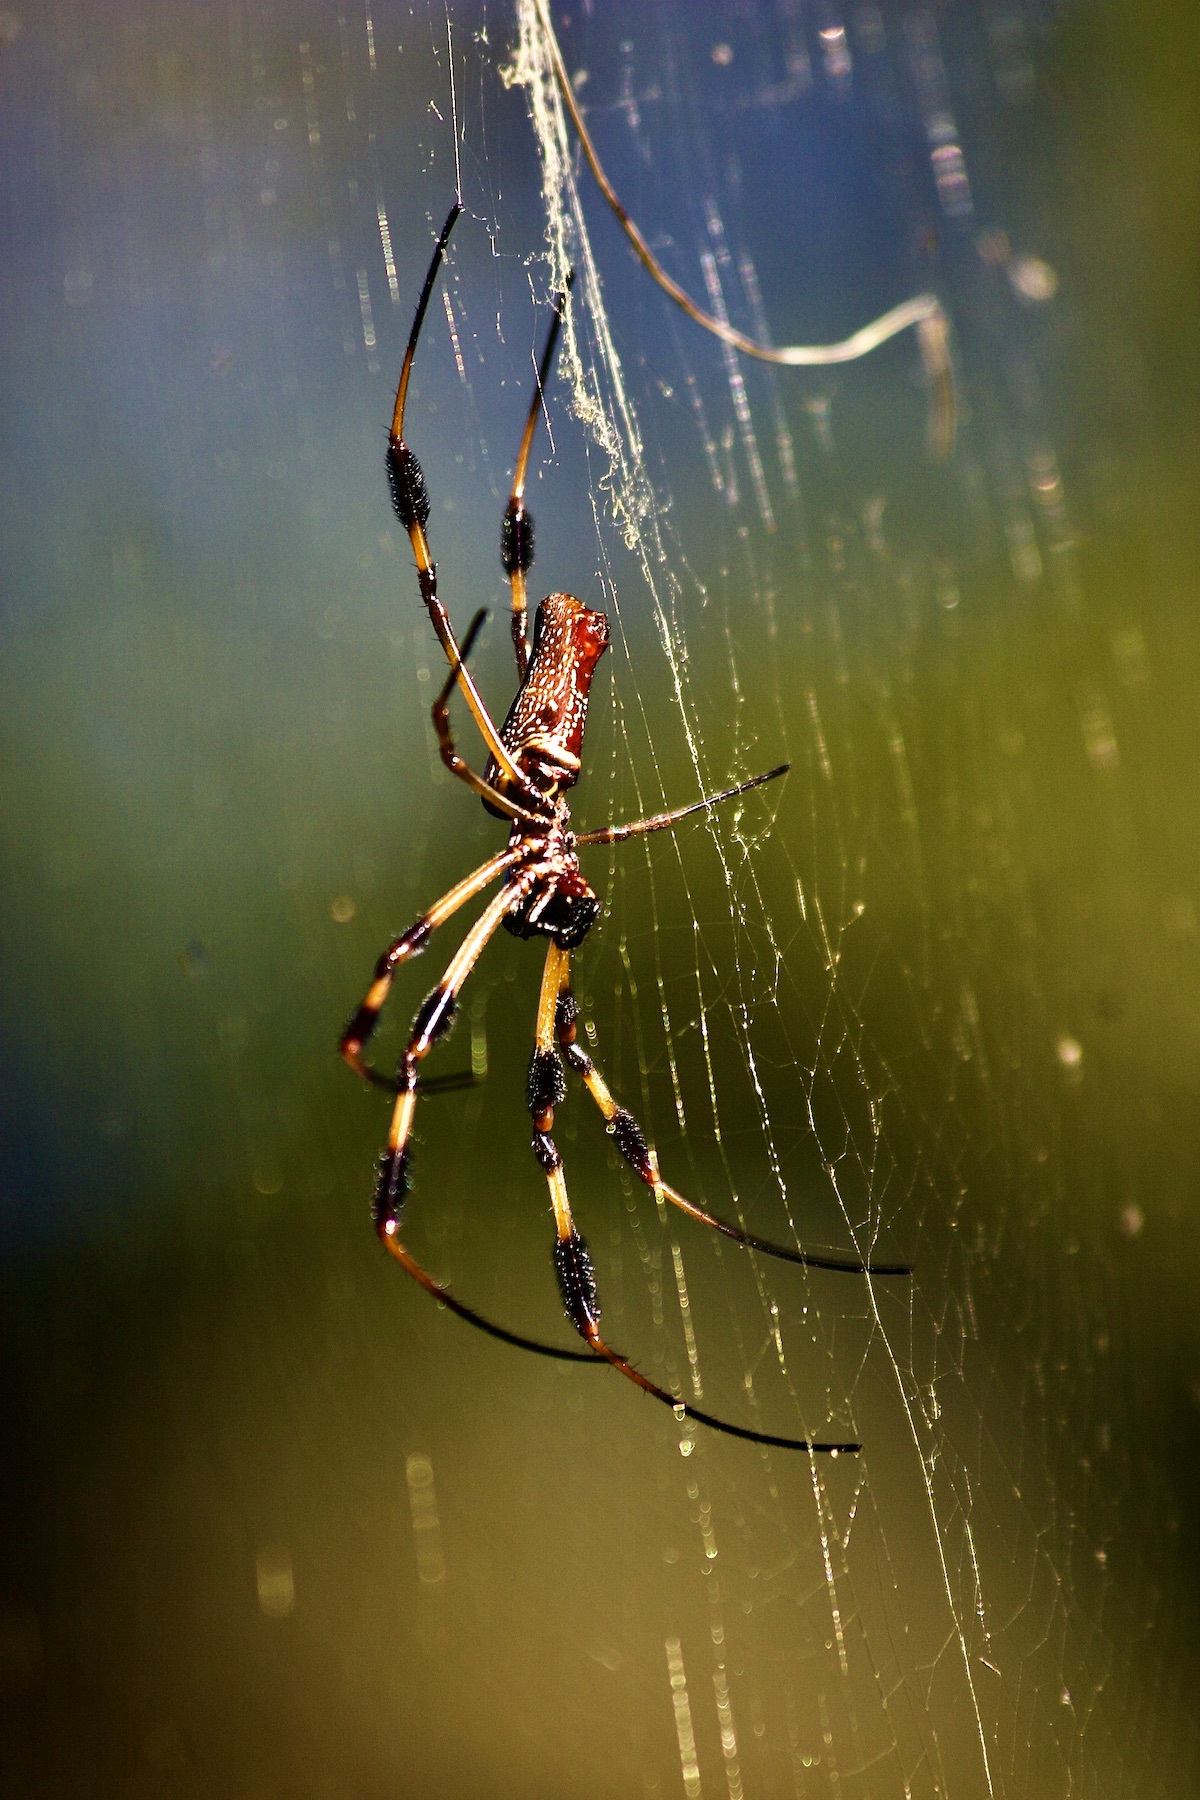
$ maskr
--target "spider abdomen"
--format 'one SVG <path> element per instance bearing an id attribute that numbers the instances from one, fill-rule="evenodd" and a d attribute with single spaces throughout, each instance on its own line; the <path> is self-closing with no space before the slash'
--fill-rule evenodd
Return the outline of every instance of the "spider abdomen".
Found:
<path id="1" fill-rule="evenodd" d="M 572 595 L 558 592 L 545 598 L 537 608 L 532 649 L 527 671 L 499 734 L 517 766 L 543 791 L 572 787 L 578 777 L 590 688 L 595 668 L 610 639 L 606 615 L 588 608 Z M 505 793 L 507 779 L 494 758 L 490 758 L 484 773 L 485 782 Z"/>

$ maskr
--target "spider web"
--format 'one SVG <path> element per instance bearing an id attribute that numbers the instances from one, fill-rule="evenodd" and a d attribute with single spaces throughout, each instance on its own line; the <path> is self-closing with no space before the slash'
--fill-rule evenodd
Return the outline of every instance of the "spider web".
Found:
<path id="1" fill-rule="evenodd" d="M 962 1145 L 945 1154 L 946 1120 L 929 1118 L 915 1132 L 905 1116 L 905 1081 L 911 1081 L 911 1055 L 892 1065 L 873 1037 L 868 1000 L 879 984 L 879 944 L 868 950 L 865 970 L 855 956 L 851 933 L 863 930 L 871 874 L 864 867 L 866 842 L 853 858 L 854 830 L 845 813 L 859 810 L 845 795 L 845 768 L 878 760 L 831 741 L 823 716 L 828 705 L 817 684 L 798 672 L 815 661 L 779 624 L 779 595 L 803 610 L 814 601 L 787 580 L 776 545 L 781 535 L 777 506 L 792 509 L 792 548 L 799 546 L 813 588 L 826 588 L 826 629 L 837 636 L 846 683 L 866 682 L 875 694 L 875 732 L 885 735 L 903 825 L 908 828 L 918 907 L 929 913 L 907 739 L 886 668 L 853 667 L 839 614 L 862 593 L 886 607 L 900 599 L 895 578 L 900 555 L 883 525 L 887 494 L 858 499 L 859 520 L 839 518 L 833 505 L 854 505 L 849 496 L 822 494 L 806 518 L 797 453 L 778 377 L 749 387 L 737 357 L 726 349 L 722 358 L 728 393 L 704 399 L 696 364 L 704 359 L 704 345 L 688 356 L 676 330 L 674 347 L 693 400 L 696 431 L 705 451 L 713 493 L 729 517 L 728 539 L 759 537 L 753 556 L 724 547 L 741 580 L 730 570 L 725 582 L 723 634 L 732 691 L 741 690 L 738 647 L 747 635 L 736 617 L 735 585 L 745 594 L 766 592 L 761 625 L 783 661 L 794 660 L 806 710 L 784 708 L 782 685 L 776 677 L 774 699 L 785 730 L 808 732 L 801 740 L 810 789 L 833 791 L 829 814 L 821 819 L 815 793 L 810 799 L 812 841 L 807 865 L 788 853 L 788 834 L 777 818 L 774 827 L 795 899 L 776 910 L 769 900 L 756 866 L 769 853 L 738 840 L 738 870 L 723 849 L 720 824 L 713 831 L 731 911 L 733 980 L 719 996 L 712 989 L 716 971 L 708 954 L 696 963 L 696 1025 L 708 1051 L 715 1014 L 732 1027 L 757 1108 L 757 1124 L 780 1208 L 799 1243 L 793 1194 L 810 1190 L 820 1171 L 834 1202 L 834 1213 L 865 1258 L 877 1249 L 880 1230 L 901 1216 L 926 1226 L 926 1242 L 936 1233 L 925 1219 L 938 1176 L 952 1180 L 959 1203 L 966 1185 Z M 966 1382 L 969 1329 L 953 1339 L 945 1309 L 932 1313 L 918 1288 L 901 1315 L 885 1320 L 888 1303 L 866 1279 L 866 1314 L 870 1329 L 853 1348 L 854 1378 L 844 1389 L 851 1410 L 877 1361 L 892 1378 L 900 1417 L 920 1469 L 925 1505 L 926 1567 L 921 1592 L 908 1590 L 888 1543 L 885 1507 L 864 1474 L 849 1494 L 832 1498 L 816 1458 L 810 1459 L 814 1501 L 819 1522 L 820 1566 L 824 1587 L 820 1605 L 833 1635 L 825 1641 L 837 1698 L 822 1690 L 815 1698 L 822 1728 L 798 1759 L 830 1790 L 865 1779 L 869 1792 L 881 1762 L 892 1765 L 907 1791 L 923 1777 L 938 1792 L 962 1778 L 955 1764 L 977 1760 L 976 1778 L 988 1792 L 995 1792 L 994 1766 L 1004 1727 L 978 1690 L 981 1669 L 1000 1676 L 993 1645 L 993 1606 L 985 1597 L 984 1567 L 995 1549 L 979 1531 L 971 1501 L 975 1490 L 1012 1477 L 1002 1463 L 992 1472 L 975 1447 L 967 1458 L 957 1446 L 938 1390 L 950 1379 Z M 548 56 L 544 24 L 535 5 L 522 8 L 520 48 L 510 78 L 526 87 L 542 156 L 553 278 L 557 285 L 571 263 L 581 263 L 590 334 L 583 361 L 575 333 L 569 334 L 566 355 L 578 418 L 591 427 L 610 464 L 603 484 L 625 542 L 636 553 L 643 590 L 649 595 L 671 686 L 699 786 L 714 786 L 714 772 L 700 749 L 711 693 L 700 695 L 690 675 L 683 551 L 665 543 L 662 525 L 670 506 L 652 492 L 639 425 L 606 313 L 564 109 Z M 730 300 L 750 315 L 743 328 L 765 336 L 758 274 L 748 252 L 734 259 L 716 192 L 735 186 L 716 177 L 717 152 L 699 133 L 695 74 L 684 67 L 684 37 L 679 24 L 661 21 L 660 56 L 672 72 L 677 114 L 686 120 L 686 140 L 704 175 L 699 191 L 678 160 L 651 150 L 652 137 L 636 95 L 648 85 L 635 66 L 633 45 L 627 40 L 620 92 L 607 95 L 608 111 L 624 110 L 633 147 L 646 166 L 660 168 L 656 187 L 663 218 L 679 219 L 678 197 L 692 189 L 692 205 L 702 212 L 699 262 L 706 286 L 705 302 L 719 318 L 728 319 Z M 797 1399 L 789 1374 L 792 1358 L 810 1357 L 823 1347 L 834 1362 L 834 1334 L 792 1318 L 786 1340 L 781 1308 L 763 1278 L 759 1283 L 760 1300 L 782 1377 Z M 933 1633 L 920 1702 L 892 1691 L 893 1670 L 881 1663 L 868 1635 L 868 1621 L 894 1649 L 902 1631 L 912 1639 L 923 1624 Z M 723 1623 L 713 1657 L 714 1696 L 721 1737 L 724 1779 L 731 1796 L 742 1793 L 741 1761 L 730 1694 L 730 1662 Z M 808 1020 L 811 1035 L 801 1048 L 786 1016 L 795 991 L 782 972 L 800 960 L 805 936 L 809 963 L 814 959 L 827 987 Z M 892 1620 L 875 1619 L 855 1594 L 852 1536 L 874 1538 L 875 1571 L 902 1609 Z M 741 96 L 742 105 L 784 106 L 814 80 L 797 49 L 802 40 L 793 19 L 791 33 L 784 29 L 786 77 Z M 702 1768 L 689 1707 L 678 1732 L 684 1792 L 701 1792 Z M 851 61 L 844 28 L 834 24 L 824 35 L 825 75 L 835 85 L 849 80 Z M 913 24 L 926 62 L 917 81 L 935 88 L 943 78 L 931 19 Z M 656 973 L 680 1127 L 687 1130 L 671 1027 L 672 1013 L 660 965 Z M 721 1145 L 723 1112 L 713 1054 L 704 1057 L 712 1136 Z M 911 548 L 904 560 L 903 581 L 926 599 L 935 584 Z M 686 1691 L 680 1639 L 667 1638 L 667 1663 L 676 1706 Z M 821 838 L 829 834 L 837 848 L 836 886 L 823 880 L 818 858 Z M 745 1224 L 738 1193 L 748 1171 L 734 1168 L 727 1154 L 722 1160 L 731 1200 Z M 969 210 L 965 170 L 942 204 L 951 215 Z M 683 1280 L 681 1250 L 673 1235 L 671 1249 L 685 1325 L 690 1308 Z M 951 1731 L 935 1722 L 941 1706 L 957 1713 L 961 1742 L 951 1750 Z M 722 40 L 710 52 L 717 67 L 728 67 L 738 59 L 734 47 Z M 815 1154 L 797 1157 L 793 1121 L 797 1115 Z M 851 570 L 851 559 L 866 561 L 854 540 L 865 536 L 877 567 Z M 814 528 L 827 534 L 825 567 L 813 556 L 810 541 Z M 968 976 L 962 982 L 961 1012 L 969 1019 L 975 1011 Z M 686 1329 L 694 1383 L 700 1393 L 694 1330 Z M 761 442 L 774 438 L 775 461 L 769 478 Z M 703 1484 L 695 1491 L 702 1515 L 712 1512 Z M 745 1388 L 751 1393 L 756 1358 L 746 1364 Z M 954 150 L 953 121 L 947 118 L 940 128 Z M 813 1577 L 812 1568 L 794 1578 L 801 1593 Z M 978 1055 L 986 1072 L 986 1053 L 978 1043 L 965 1053 Z M 821 625 L 809 615 L 806 634 L 816 637 Z M 606 98 L 596 94 L 596 109 L 603 118 Z M 923 1731 L 921 1715 L 928 1706 L 931 1728 Z M 775 1081 L 764 1080 L 761 1064 L 775 1071 Z M 919 1139 L 931 1131 L 935 1142 L 926 1149 Z M 1029 1569 L 1030 1588 L 1037 1584 L 1037 1568 Z M 653 88 L 651 100 L 662 103 L 662 89 Z M 716 456 L 718 441 L 725 453 L 724 467 Z M 803 1430 L 813 1430 L 800 1411 Z M 882 36 L 882 18 L 873 27 Z"/>
<path id="2" fill-rule="evenodd" d="M 1041 384 L 1038 309 L 1054 300 L 1055 272 L 981 219 L 948 66 L 987 71 L 1003 104 L 1029 101 L 1043 10 L 960 21 L 947 42 L 933 13 L 829 15 L 815 35 L 797 7 L 738 19 L 662 9 L 580 25 L 572 67 L 621 192 L 671 267 L 716 315 L 766 336 L 762 283 L 747 241 L 832 197 L 870 246 L 840 290 L 856 310 L 821 321 L 832 338 L 899 298 L 935 263 L 959 333 L 960 437 L 954 469 L 921 465 L 921 374 L 911 345 L 842 381 L 797 392 L 697 334 L 612 266 L 627 255 L 581 163 L 554 79 L 538 6 L 526 0 L 507 80 L 525 90 L 542 160 L 551 287 L 579 272 L 563 357 L 575 415 L 599 450 L 592 487 L 605 595 L 628 651 L 613 680 L 617 741 L 612 817 L 626 766 L 652 771 L 633 787 L 636 812 L 679 795 L 677 738 L 702 792 L 774 758 L 775 729 L 795 763 L 787 798 L 710 830 L 729 926 L 693 886 L 694 845 L 646 846 L 648 910 L 610 879 L 642 1093 L 665 1163 L 682 1152 L 708 1203 L 802 1243 L 853 1242 L 864 1256 L 912 1244 L 912 1287 L 867 1280 L 860 1300 L 754 1270 L 762 1323 L 738 1322 L 747 1395 L 771 1362 L 806 1434 L 826 1410 L 862 1434 L 867 1449 L 849 1485 L 810 1463 L 816 1532 L 773 1589 L 824 1643 L 800 1701 L 779 1664 L 797 1791 L 1052 1793 L 1095 1780 L 1139 1787 L 1106 1619 L 1119 1609 L 1106 1570 L 1133 1464 L 1111 1421 L 1103 1245 L 1078 1237 L 1081 1197 L 1063 1137 L 1084 1054 L 1046 972 L 1032 858 L 1013 813 L 1032 797 L 1007 766 L 1033 750 L 1018 654 L 990 680 L 979 679 L 997 609 L 1032 593 L 1062 621 L 1088 764 L 1100 777 L 1118 755 L 1103 677 L 1089 665 L 1075 532 Z M 746 1671 L 723 1612 L 711 1644 L 668 1633 L 664 1643 L 685 1791 L 743 1791 Z M 676 1391 L 704 1394 L 714 1299 L 695 1306 L 686 1278 L 704 1253 L 667 1225 L 683 1341 Z M 769 115 L 783 172 L 739 167 L 754 112 Z M 850 167 L 824 168 L 795 114 L 807 98 Z M 702 1532 L 717 1507 L 705 1457 L 689 1466 Z M 711 1710 L 688 1699 L 685 1653 L 714 1682 Z M 691 920 L 692 964 L 660 947 L 680 913 Z M 1078 1440 L 1059 1445 L 1051 1420 L 1086 1420 Z M 632 607 L 650 611 L 660 676 Z M 1117 1228 L 1137 1234 L 1140 1213 L 1126 1202 Z M 995 170 L 984 217 L 1003 217 Z M 707 476 L 709 519 L 692 496 Z"/>
<path id="3" fill-rule="evenodd" d="M 33 199 L 14 210 L 9 419 L 23 459 L 4 499 L 18 595 L 9 654 L 14 1189 L 6 1432 L 30 1480 L 5 1552 L 0 1661 L 15 1792 L 435 1793 L 850 1797 L 1187 1795 L 1196 1789 L 1194 1539 L 1196 897 L 1193 593 L 1192 388 L 1163 344 L 1190 310 L 1141 319 L 1161 184 L 1188 167 L 1195 127 L 1138 132 L 1158 98 L 1118 82 L 1074 14 L 1044 0 L 929 7 L 798 0 L 550 6 L 602 162 L 663 264 L 706 309 L 763 340 L 828 343 L 929 288 L 951 318 L 959 429 L 951 460 L 928 453 L 930 387 L 911 334 L 838 371 L 775 371 L 737 356 L 682 316 L 636 264 L 564 121 L 538 5 L 145 5 L 112 22 L 64 0 L 42 20 L 0 15 L 17 167 Z M 605 913 L 573 965 L 589 1049 L 681 1192 L 767 1239 L 913 1265 L 911 1279 L 822 1274 L 751 1255 L 652 1203 L 575 1090 L 554 1126 L 614 1344 L 680 1397 L 767 1432 L 862 1440 L 858 1457 L 812 1458 L 721 1439 L 643 1400 L 615 1375 L 518 1357 L 441 1315 L 377 1256 L 363 1213 L 384 1114 L 332 1064 L 331 1043 L 387 938 L 498 846 L 498 831 L 439 765 L 427 709 L 444 674 L 385 493 L 382 428 L 431 241 L 456 194 L 466 203 L 416 360 L 408 432 L 429 479 L 441 590 L 460 631 L 484 601 L 494 616 L 471 661 L 497 716 L 514 690 L 496 538 L 551 294 L 579 271 L 528 488 L 539 536 L 531 594 L 565 587 L 611 617 L 573 816 L 588 827 L 676 806 L 789 759 L 789 775 L 678 831 L 588 853 Z M 433 1074 L 470 1064 L 481 1084 L 421 1104 L 412 1245 L 463 1299 L 514 1329 L 565 1343 L 523 1093 L 540 959 L 501 934 L 485 952 Z M 380 1040 L 384 1060 L 466 925 L 452 923 L 396 998 Z M 63 1174 L 62 1119 L 81 1134 Z"/>

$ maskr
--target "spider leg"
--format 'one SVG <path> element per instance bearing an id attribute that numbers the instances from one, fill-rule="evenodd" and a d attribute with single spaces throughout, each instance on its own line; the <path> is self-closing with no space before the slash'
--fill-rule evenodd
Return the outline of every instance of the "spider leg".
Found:
<path id="1" fill-rule="evenodd" d="M 496 896 L 464 939 L 441 980 L 418 1011 L 408 1046 L 401 1060 L 389 1142 L 380 1162 L 373 1211 L 377 1233 L 385 1249 L 426 1292 L 482 1332 L 522 1349 L 557 1360 L 595 1362 L 593 1353 L 560 1348 L 506 1329 L 460 1301 L 419 1263 L 398 1236 L 407 1189 L 408 1142 L 417 1092 L 417 1064 L 451 1024 L 455 1000 L 487 942 L 509 910 L 518 903 L 529 882 L 519 879 L 510 889 Z M 396 963 L 422 946 L 436 912 L 444 919 L 514 858 L 505 852 L 464 881 L 392 946 Z M 343 1055 L 380 984 L 392 980 L 385 953 L 376 982 L 343 1040 Z M 364 1039 L 373 1028 L 378 1006 L 365 1024 Z"/>
<path id="2" fill-rule="evenodd" d="M 667 1200 L 691 1217 L 745 1247 L 800 1266 L 859 1275 L 911 1275 L 911 1268 L 901 1264 L 866 1262 L 860 1259 L 823 1255 L 789 1248 L 752 1234 L 706 1211 L 662 1180 L 655 1151 L 631 1113 L 617 1103 L 591 1057 L 576 1045 L 577 1003 L 569 987 L 569 954 L 561 970 L 561 984 L 555 1003 L 555 1031 L 567 1061 L 591 1094 L 621 1155 L 659 1201 Z"/>
<path id="3" fill-rule="evenodd" d="M 445 1036 L 453 1025 L 457 996 L 486 945 L 507 913 L 517 906 L 531 883 L 532 876 L 525 870 L 496 894 L 463 938 L 442 977 L 417 1010 L 406 1049 L 400 1058 L 396 1083 L 396 1097 L 386 1147 L 379 1162 L 373 1215 L 378 1233 L 384 1238 L 397 1232 L 408 1188 L 408 1146 L 418 1093 L 418 1067 L 435 1043 Z"/>
<path id="4" fill-rule="evenodd" d="M 456 682 L 459 668 L 466 658 L 487 615 L 487 609 L 480 609 L 473 619 L 444 684 L 431 708 L 432 721 L 438 740 L 441 759 L 449 771 L 468 785 L 492 807 L 515 819 L 544 829 L 545 819 L 518 805 L 474 771 L 458 753 L 450 727 L 449 712 L 449 699 Z"/>
<path id="5" fill-rule="evenodd" d="M 768 771 L 683 807 L 636 821 L 577 834 L 574 840 L 577 847 L 616 842 L 633 836 L 647 834 L 671 827 L 686 817 L 708 810 L 728 800 L 786 774 L 791 764 L 785 763 Z"/>
<path id="6" fill-rule="evenodd" d="M 448 216 L 434 250 L 411 329 L 399 380 L 387 453 L 388 474 L 394 509 L 410 540 L 417 568 L 418 582 L 434 631 L 490 754 L 508 782 L 542 814 L 546 811 L 540 794 L 521 773 L 510 756 L 462 658 L 446 608 L 438 595 L 436 566 L 430 553 L 426 530 L 430 509 L 428 490 L 419 461 L 402 438 L 407 395 L 416 346 L 448 240 L 462 208 L 457 202 Z"/>
<path id="7" fill-rule="evenodd" d="M 510 1330 L 497 1324 L 461 1301 L 421 1265 L 395 1234 L 382 1237 L 383 1245 L 400 1266 L 432 1297 L 466 1322 L 488 1335 L 513 1346 L 548 1358 L 594 1365 L 603 1360 L 590 1350 L 578 1350 L 555 1346 Z"/>
<path id="8" fill-rule="evenodd" d="M 722 1433 L 766 1445 L 822 1454 L 855 1453 L 862 1447 L 856 1442 L 820 1442 L 770 1434 L 731 1423 L 679 1399 L 653 1381 L 606 1342 L 599 1329 L 600 1304 L 588 1246 L 575 1227 L 571 1212 L 561 1157 L 550 1134 L 556 1105 L 565 1092 L 565 1080 L 554 1042 L 559 1001 L 569 972 L 570 955 L 552 942 L 548 949 L 538 1009 L 535 1048 L 529 1074 L 528 1100 L 534 1126 L 533 1149 L 546 1175 L 556 1231 L 554 1260 L 567 1317 L 596 1356 L 601 1357 L 646 1393 L 674 1411 Z"/>
<path id="9" fill-rule="evenodd" d="M 526 574 L 534 561 L 535 547 L 534 520 L 523 504 L 529 456 L 565 310 L 566 299 L 574 280 L 574 269 L 567 274 L 565 289 L 556 295 L 553 304 L 553 318 L 536 374 L 535 385 L 517 458 L 509 501 L 502 521 L 501 562 L 510 582 L 512 601 L 511 628 L 519 681 L 524 681 L 528 665 Z"/>
<path id="10" fill-rule="evenodd" d="M 372 981 L 363 1000 L 352 1016 L 339 1043 L 339 1054 L 355 1072 L 373 1083 L 396 1090 L 396 1081 L 363 1062 L 361 1054 L 375 1031 L 381 1011 L 388 997 L 396 969 L 401 963 L 421 953 L 433 932 L 519 858 L 520 850 L 506 850 L 490 859 L 457 884 L 390 943 L 377 962 Z"/>

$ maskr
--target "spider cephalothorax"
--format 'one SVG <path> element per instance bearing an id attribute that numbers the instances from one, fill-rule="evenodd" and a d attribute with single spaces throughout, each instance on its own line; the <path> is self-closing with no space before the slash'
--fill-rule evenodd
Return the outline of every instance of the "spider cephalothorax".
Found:
<path id="1" fill-rule="evenodd" d="M 632 1115 L 616 1101 L 592 1059 L 575 1043 L 578 1008 L 570 988 L 570 958 L 600 914 L 600 901 L 580 870 L 579 849 L 663 830 L 786 773 L 785 764 L 671 812 L 578 834 L 572 833 L 566 794 L 579 777 L 590 684 L 610 637 L 607 618 L 567 593 L 552 593 L 537 609 L 532 647 L 526 642 L 526 576 L 534 558 L 534 524 L 523 502 L 528 457 L 566 299 L 559 295 L 518 457 L 502 534 L 502 563 L 512 588 L 512 633 L 520 686 L 498 731 L 465 663 L 484 614 L 477 614 L 460 647 L 440 597 L 426 533 L 430 507 L 421 467 L 402 436 L 405 404 L 416 344 L 444 251 L 461 207 L 455 206 L 443 228 L 419 300 L 399 381 L 388 450 L 388 471 L 395 510 L 412 543 L 420 590 L 450 670 L 431 712 L 443 763 L 481 797 L 489 812 L 512 821 L 508 845 L 456 885 L 388 946 L 341 1040 L 340 1052 L 353 1069 L 396 1095 L 386 1149 L 380 1159 L 373 1208 L 375 1227 L 385 1248 L 427 1291 L 469 1322 L 496 1337 L 546 1356 L 611 1364 L 657 1400 L 719 1430 L 764 1443 L 821 1452 L 855 1451 L 859 1445 L 779 1437 L 725 1422 L 668 1393 L 607 1344 L 599 1330 L 600 1307 L 591 1257 L 571 1215 L 562 1160 L 552 1135 L 555 1110 L 567 1092 L 564 1061 L 594 1099 L 617 1150 L 654 1195 L 743 1245 L 798 1264 L 857 1273 L 907 1273 L 902 1267 L 809 1253 L 769 1243 L 709 1214 L 662 1181 L 654 1151 Z M 495 1325 L 455 1296 L 423 1268 L 401 1240 L 400 1226 L 409 1183 L 411 1137 L 422 1061 L 451 1028 L 459 994 L 488 941 L 501 925 L 520 938 L 548 938 L 526 1097 L 533 1127 L 533 1150 L 546 1177 L 556 1233 L 554 1263 L 567 1316 L 589 1348 L 584 1351 L 562 1350 Z M 400 964 L 421 952 L 433 931 L 499 879 L 501 885 L 461 942 L 441 979 L 418 1009 L 394 1079 L 383 1076 L 362 1058 Z M 489 753 L 482 776 L 458 754 L 450 727 L 448 702 L 456 688 L 471 711 Z"/>
<path id="2" fill-rule="evenodd" d="M 565 801 L 559 801 L 559 812 L 544 838 L 534 838 L 514 826 L 513 839 L 529 862 L 518 863 L 509 882 L 517 880 L 521 869 L 528 866 L 534 873 L 534 884 L 503 920 L 505 928 L 517 938 L 548 937 L 563 951 L 573 950 L 582 943 L 600 913 L 600 901 L 580 870 L 572 836 L 567 828 L 568 810 Z"/>

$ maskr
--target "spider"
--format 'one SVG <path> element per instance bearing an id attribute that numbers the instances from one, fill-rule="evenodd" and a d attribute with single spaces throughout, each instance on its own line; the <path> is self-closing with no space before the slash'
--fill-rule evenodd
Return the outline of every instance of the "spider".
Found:
<path id="1" fill-rule="evenodd" d="M 529 455 L 566 305 L 567 289 L 556 297 L 502 525 L 502 563 L 512 590 L 511 624 L 519 687 L 502 726 L 497 730 L 465 663 L 486 612 L 477 612 L 460 647 L 439 592 L 426 532 L 430 503 L 421 466 L 403 438 L 405 404 L 419 334 L 461 202 L 455 204 L 442 228 L 420 295 L 399 379 L 387 454 L 392 501 L 412 544 L 421 594 L 450 669 L 431 711 L 444 766 L 479 795 L 490 814 L 510 820 L 509 843 L 443 895 L 382 953 L 369 988 L 340 1040 L 340 1053 L 352 1070 L 395 1095 L 388 1141 L 379 1162 L 371 1216 L 384 1248 L 426 1291 L 469 1323 L 502 1340 L 535 1353 L 567 1360 L 608 1363 L 652 1397 L 701 1424 L 757 1443 L 819 1453 L 856 1452 L 857 1442 L 816 1442 L 767 1434 L 711 1415 L 663 1389 L 607 1343 L 600 1330 L 600 1307 L 591 1258 L 571 1214 L 561 1155 L 551 1135 L 555 1111 L 567 1092 L 564 1060 L 593 1098 L 617 1149 L 653 1194 L 742 1245 L 800 1265 L 863 1274 L 905 1274 L 907 1269 L 803 1252 L 766 1241 L 713 1216 L 663 1181 L 655 1153 L 632 1114 L 616 1101 L 593 1060 L 576 1043 L 578 1008 L 570 982 L 571 959 L 599 916 L 601 902 L 581 871 L 579 850 L 663 830 L 787 773 L 787 763 L 669 812 L 581 833 L 573 832 L 566 795 L 579 776 L 589 692 L 595 669 L 609 642 L 608 618 L 566 593 L 551 593 L 537 608 L 531 645 L 527 639 L 526 577 L 534 559 L 534 526 L 523 499 Z M 501 925 L 518 937 L 548 939 L 527 1088 L 534 1153 L 546 1176 L 555 1226 L 554 1261 L 566 1314 L 588 1349 L 565 1350 L 501 1327 L 459 1300 L 418 1262 L 399 1235 L 409 1183 L 410 1141 L 419 1087 L 418 1066 L 452 1025 L 459 995 L 489 939 Z M 382 1074 L 363 1058 L 399 966 L 422 951 L 434 931 L 499 878 L 502 885 L 465 935 L 439 982 L 418 1009 L 394 1079 Z M 457 686 L 487 746 L 488 760 L 480 775 L 457 753 L 448 708 Z"/>

